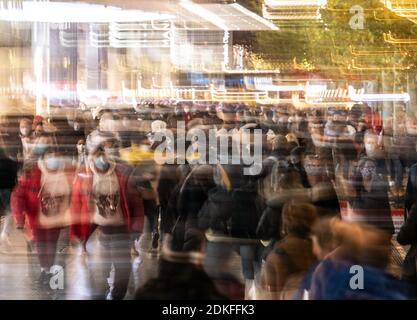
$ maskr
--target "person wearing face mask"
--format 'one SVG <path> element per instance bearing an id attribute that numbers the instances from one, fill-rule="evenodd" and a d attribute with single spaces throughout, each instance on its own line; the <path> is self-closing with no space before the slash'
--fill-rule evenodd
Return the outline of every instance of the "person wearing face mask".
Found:
<path id="1" fill-rule="evenodd" d="M 309 190 L 310 195 L 309 196 L 310 200 L 318 209 L 319 216 L 340 216 L 340 209 L 339 200 L 331 179 L 327 173 L 328 169 L 327 168 L 326 158 L 316 154 L 309 154 L 304 157 L 304 168 L 307 175 L 308 182 L 311 187 Z"/>
<path id="2" fill-rule="evenodd" d="M 33 145 L 33 140 L 32 123 L 30 119 L 25 118 L 20 120 L 19 126 L 20 138 L 22 147 L 20 152 L 19 153 L 19 157 L 21 161 L 23 161 L 29 159 Z"/>
<path id="3" fill-rule="evenodd" d="M 394 185 L 394 181 L 397 174 L 402 170 L 400 162 L 396 159 L 397 155 L 393 151 L 391 138 L 384 133 L 390 132 L 382 129 L 382 127 L 379 132 L 374 130 L 367 130 L 364 135 L 364 147 L 365 151 L 360 158 L 365 157 L 371 158 L 375 161 L 376 165 L 376 173 L 382 178 L 380 179 L 386 180 L 387 185 Z"/>
<path id="4" fill-rule="evenodd" d="M 86 143 L 86 149 L 88 154 L 92 154 L 96 151 L 99 146 L 104 144 L 107 142 L 114 142 L 120 140 L 116 131 L 115 121 L 114 118 L 113 113 L 109 112 L 104 112 L 100 118 L 98 127 L 87 136 Z"/>
<path id="5" fill-rule="evenodd" d="M 143 228 L 143 200 L 135 187 L 128 178 L 126 165 L 116 162 L 107 156 L 102 146 L 88 158 L 89 175 L 85 178 L 76 177 L 73 185 L 72 204 L 72 211 L 82 216 L 90 216 L 91 231 L 94 230 L 87 244 L 88 251 L 92 253 L 92 257 L 88 265 L 92 275 L 92 299 L 123 299 L 127 291 L 131 270 L 131 232 L 141 232 Z M 113 264 L 114 271 L 113 285 L 109 290 L 107 280 Z M 81 224 L 86 224 L 86 221 L 81 221 Z"/>
<path id="6" fill-rule="evenodd" d="M 61 237 L 65 239 L 65 233 L 70 223 L 70 201 L 71 191 L 72 171 L 66 167 L 62 159 L 53 147 L 49 147 L 40 157 L 37 162 L 25 168 L 20 177 L 15 190 L 15 194 L 17 201 L 12 202 L 12 211 L 18 229 L 23 229 L 25 224 L 32 233 L 41 270 L 38 283 L 46 288 L 52 275 L 50 272 L 53 265 L 57 265 L 64 266 L 63 261 L 59 261 L 57 254 L 61 246 L 65 244 L 58 241 Z"/>
<path id="7" fill-rule="evenodd" d="M 388 185 L 386 181 L 377 171 L 377 164 L 375 160 L 371 158 L 364 157 L 359 162 L 350 180 L 348 196 L 347 199 L 350 210 L 348 219 L 356 222 L 369 224 L 385 231 L 389 234 L 393 234 L 395 232 L 393 223 L 388 196 Z"/>
<path id="8" fill-rule="evenodd" d="M 50 147 L 53 145 L 53 141 L 52 137 L 46 135 L 42 135 L 35 140 L 32 147 L 30 156 L 28 160 L 30 161 L 34 161 L 36 162 L 48 149 Z"/>
<path id="9" fill-rule="evenodd" d="M 201 230 L 206 231 L 207 243 L 206 269 L 210 276 L 216 271 L 216 267 L 209 261 L 214 258 L 211 256 L 216 250 L 230 249 L 235 247 L 241 258 L 242 269 L 247 293 L 254 283 L 255 275 L 260 268 L 259 260 L 257 256 L 258 250 L 258 238 L 256 233 L 256 229 L 261 213 L 261 203 L 256 191 L 256 186 L 254 178 L 243 174 L 243 166 L 239 165 L 221 165 L 219 162 L 214 169 L 213 176 L 216 186 L 208 191 L 207 198 L 201 207 L 198 213 L 198 226 Z"/>

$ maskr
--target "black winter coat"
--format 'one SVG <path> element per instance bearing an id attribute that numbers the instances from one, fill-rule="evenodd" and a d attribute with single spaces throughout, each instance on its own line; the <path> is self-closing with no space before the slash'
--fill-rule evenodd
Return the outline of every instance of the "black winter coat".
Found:
<path id="1" fill-rule="evenodd" d="M 407 281 L 411 283 L 417 289 L 417 203 L 414 203 L 411 207 L 405 222 L 401 228 L 397 236 L 397 241 L 402 245 L 411 245 L 411 246 L 404 260 L 402 267 L 402 278 Z"/>
<path id="2" fill-rule="evenodd" d="M 256 230 L 260 218 L 261 212 L 258 199 L 256 192 L 249 190 L 236 189 L 230 192 L 221 187 L 216 187 L 209 191 L 208 199 L 204 204 L 199 213 L 199 227 L 205 229 L 211 228 L 215 232 L 236 238 L 257 239 Z"/>

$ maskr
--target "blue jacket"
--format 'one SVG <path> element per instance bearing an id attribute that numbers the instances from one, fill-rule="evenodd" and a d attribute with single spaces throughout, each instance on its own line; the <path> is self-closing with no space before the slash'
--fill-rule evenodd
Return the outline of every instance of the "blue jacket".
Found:
<path id="1" fill-rule="evenodd" d="M 312 300 L 402 300 L 408 298 L 408 286 L 404 283 L 388 274 L 384 271 L 370 266 L 363 266 L 363 289 L 357 289 L 351 288 L 350 281 L 357 273 L 350 273 L 350 269 L 354 265 L 350 262 L 328 258 L 322 261 L 317 267 L 312 277 L 311 288 L 309 298 Z"/>

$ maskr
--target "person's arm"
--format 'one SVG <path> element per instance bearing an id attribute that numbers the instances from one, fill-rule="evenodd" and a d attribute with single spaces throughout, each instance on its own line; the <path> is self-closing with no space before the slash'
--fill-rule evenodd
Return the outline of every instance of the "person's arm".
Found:
<path id="1" fill-rule="evenodd" d="M 311 201 L 313 202 L 317 202 L 326 200 L 337 199 L 337 195 L 335 190 L 332 184 L 328 183 L 330 184 L 320 184 L 312 187 L 311 190 Z"/>
<path id="2" fill-rule="evenodd" d="M 27 171 L 24 171 L 20 177 L 17 184 L 12 193 L 11 198 L 11 209 L 14 220 L 18 229 L 23 229 L 25 224 L 26 206 L 27 196 L 26 198 L 27 192 L 27 185 L 30 179 L 29 175 Z"/>
<path id="3" fill-rule="evenodd" d="M 140 232 L 143 230 L 144 222 L 144 206 L 143 199 L 140 193 L 136 190 L 135 179 L 128 179 L 126 176 L 122 181 L 124 180 L 123 184 L 126 189 L 125 194 L 126 200 L 130 211 L 131 227 L 132 231 L 136 232 Z"/>
<path id="4" fill-rule="evenodd" d="M 298 201 L 311 201 L 312 197 L 312 188 L 299 188 L 295 189 L 280 190 L 274 196 L 269 199 L 268 198 L 266 203 L 268 207 L 274 208 L 278 208 L 282 206 L 287 201 L 296 199 Z"/>

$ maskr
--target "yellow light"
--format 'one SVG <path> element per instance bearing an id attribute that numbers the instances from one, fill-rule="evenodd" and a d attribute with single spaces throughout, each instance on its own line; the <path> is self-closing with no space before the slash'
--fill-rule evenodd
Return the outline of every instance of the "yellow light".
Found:
<path id="1" fill-rule="evenodd" d="M 394 38 L 391 33 L 390 31 L 388 34 L 384 33 L 383 35 L 384 39 L 385 42 L 393 44 L 417 44 L 417 39 L 408 39 Z"/>
<path id="2" fill-rule="evenodd" d="M 352 59 L 352 65 L 351 65 L 353 69 L 360 70 L 376 71 L 383 70 L 407 70 L 411 69 L 412 65 L 406 66 L 408 67 L 398 67 L 394 66 L 388 67 L 370 67 L 358 66 L 356 63 L 355 59 Z"/>

